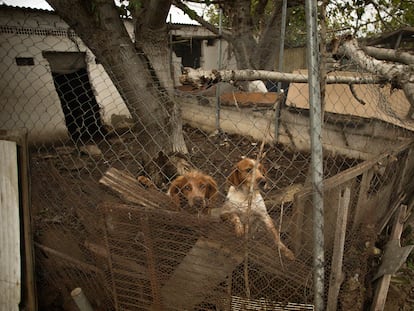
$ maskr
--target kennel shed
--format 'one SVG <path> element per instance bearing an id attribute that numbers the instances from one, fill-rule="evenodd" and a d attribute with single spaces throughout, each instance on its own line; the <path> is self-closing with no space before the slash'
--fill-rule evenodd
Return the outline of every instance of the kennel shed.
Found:
<path id="1" fill-rule="evenodd" d="M 291 262 L 282 257 L 262 228 L 253 226 L 247 238 L 236 238 L 230 227 L 222 223 L 213 211 L 212 217 L 191 215 L 166 209 L 169 200 L 162 194 L 155 195 L 148 190 L 141 188 L 133 177 L 121 171 L 109 169 L 100 181 L 123 198 L 124 203 L 105 203 L 100 206 L 105 227 L 105 240 L 97 243 L 105 250 L 105 279 L 116 310 L 258 310 L 265 308 L 272 310 L 312 310 L 312 189 L 308 187 L 297 188 L 289 195 L 279 196 L 271 204 L 286 207 L 283 224 L 282 235 L 296 254 L 296 260 Z M 368 264 L 371 254 L 368 245 L 375 245 L 376 240 L 402 203 L 402 197 L 408 197 L 413 186 L 414 163 L 412 155 L 414 146 L 413 140 L 402 143 L 388 152 L 358 164 L 325 180 L 324 182 L 326 270 L 330 279 L 328 300 L 331 306 L 340 305 L 339 310 L 362 310 L 370 284 L 365 283 L 373 272 Z M 280 193 L 286 193 L 292 188 L 280 189 Z"/>

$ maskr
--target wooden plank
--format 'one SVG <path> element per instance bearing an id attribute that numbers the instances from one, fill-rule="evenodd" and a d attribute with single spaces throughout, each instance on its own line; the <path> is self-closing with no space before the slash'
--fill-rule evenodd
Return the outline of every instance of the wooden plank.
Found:
<path id="1" fill-rule="evenodd" d="M 215 287 L 226 279 L 232 272 L 243 260 L 243 255 L 240 248 L 236 250 L 226 243 L 220 243 L 218 239 L 210 236 L 206 238 L 202 237 L 196 243 L 176 269 L 171 277 L 161 289 L 163 305 L 172 307 L 178 310 L 192 310 L 197 304 L 201 303 L 206 296 L 213 291 Z"/>
<path id="2" fill-rule="evenodd" d="M 140 184 L 136 178 L 127 172 L 119 170 L 115 168 L 110 168 L 105 172 L 103 176 L 99 181 L 102 184 L 110 188 L 115 192 L 123 199 L 128 202 L 138 204 L 148 208 L 152 208 L 177 210 L 177 208 L 169 197 L 164 193 L 156 189 L 146 189 Z"/>
<path id="3" fill-rule="evenodd" d="M 303 226 L 305 215 L 305 201 L 307 197 L 311 201 L 311 197 L 302 196 L 294 195 L 294 202 L 293 206 L 294 212 L 293 211 L 292 221 L 293 225 L 291 230 L 293 245 L 293 249 L 295 254 L 299 254 L 302 246 L 303 234 Z"/>
<path id="4" fill-rule="evenodd" d="M 402 203 L 406 198 L 406 194 L 400 194 L 396 201 L 389 207 L 385 215 L 383 216 L 378 224 L 377 229 L 378 227 L 377 233 L 378 237 L 388 224 L 392 218 L 394 214 L 399 208 Z"/>
<path id="5" fill-rule="evenodd" d="M 22 233 L 22 242 L 24 245 L 22 249 L 22 258 L 24 258 L 24 263 L 22 266 L 22 295 L 20 307 L 27 311 L 33 311 L 37 310 L 37 296 L 35 276 L 34 249 L 31 208 L 30 199 L 31 196 L 30 191 L 29 160 L 28 141 L 28 133 L 27 129 L 15 129 L 11 130 L 0 130 L 0 139 L 5 140 L 13 141 L 17 143 L 19 174 L 19 179 L 21 219 L 23 232 Z"/>
<path id="6" fill-rule="evenodd" d="M 379 162 L 386 163 L 388 158 L 393 155 L 396 155 L 401 152 L 405 150 L 414 146 L 414 140 L 410 140 L 401 143 L 393 148 L 388 152 L 383 153 L 377 156 L 365 161 L 358 164 L 348 169 L 325 180 L 323 185 L 324 191 L 332 189 L 345 183 L 364 173 L 370 169 L 374 166 Z M 306 186 L 299 192 L 295 195 L 299 198 L 311 195 L 313 190 L 312 186 Z"/>
<path id="7" fill-rule="evenodd" d="M 357 204 L 355 210 L 352 228 L 354 230 L 360 225 L 361 221 L 361 220 L 365 215 L 367 211 L 366 208 L 367 208 L 366 204 L 368 200 L 368 191 L 370 187 L 370 183 L 372 179 L 374 174 L 374 169 L 370 168 L 362 174 L 362 178 L 360 183 L 360 187 L 358 195 L 358 199 Z"/>
<path id="8" fill-rule="evenodd" d="M 384 308 L 391 279 L 392 275 L 390 274 L 386 274 L 379 280 L 377 284 L 374 298 L 371 307 L 371 311 L 380 311 L 384 310 Z M 406 217 L 407 205 L 400 205 L 399 209 L 395 216 L 394 221 L 392 232 L 389 240 L 399 240 L 401 236 L 403 230 L 405 217 Z"/>
<path id="9" fill-rule="evenodd" d="M 0 260 L 0 304 L 3 310 L 18 311 L 21 298 L 21 276 L 20 235 L 19 204 L 19 196 L 17 147 L 15 142 L 0 140 L 0 198 Z"/>
<path id="10" fill-rule="evenodd" d="M 220 102 L 222 105 L 244 107 L 267 107 L 271 108 L 275 105 L 276 101 L 281 99 L 282 95 L 274 92 L 263 93 L 259 92 L 232 92 L 230 93 L 223 93 L 220 97 Z"/>
<path id="11" fill-rule="evenodd" d="M 153 239 L 151 235 L 151 230 L 149 224 L 148 217 L 141 217 L 140 220 L 141 226 L 144 234 L 143 238 L 145 246 L 145 251 L 147 266 L 151 287 L 152 296 L 153 300 L 153 310 L 155 311 L 159 310 L 160 311 L 162 310 L 161 301 L 161 296 L 160 289 L 159 280 L 156 268 L 156 258 L 154 252 Z"/>
<path id="12" fill-rule="evenodd" d="M 333 245 L 334 245 L 333 251 L 332 260 L 328 297 L 327 308 L 328 311 L 333 311 L 337 310 L 337 303 L 340 287 L 343 281 L 344 277 L 342 269 L 345 239 L 346 235 L 346 230 L 349 206 L 350 204 L 350 187 L 345 187 L 342 194 L 340 190 L 339 192 L 337 218 L 335 230 L 335 237 Z"/>
<path id="13" fill-rule="evenodd" d="M 414 169 L 414 147 L 411 147 L 408 151 L 405 157 L 403 167 L 402 165 L 397 191 L 398 194 L 403 193 L 409 193 L 412 188 L 414 182 L 412 177 Z"/>

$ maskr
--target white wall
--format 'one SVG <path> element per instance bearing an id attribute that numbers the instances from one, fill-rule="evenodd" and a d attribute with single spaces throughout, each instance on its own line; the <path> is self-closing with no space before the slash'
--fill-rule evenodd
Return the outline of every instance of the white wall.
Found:
<path id="1" fill-rule="evenodd" d="M 96 64 L 94 56 L 79 39 L 72 41 L 64 34 L 68 28 L 67 24 L 54 14 L 49 12 L 27 10 L 1 7 L 0 12 L 0 57 L 1 61 L 0 72 L 1 76 L 0 83 L 0 128 L 6 129 L 19 128 L 23 127 L 29 129 L 29 141 L 34 142 L 52 141 L 69 138 L 60 101 L 55 89 L 48 61 L 42 55 L 42 51 L 67 52 L 87 52 L 86 61 L 92 87 L 98 103 L 101 109 L 101 116 L 104 123 L 110 126 L 113 115 L 123 115 L 130 118 L 129 112 L 116 89 L 101 65 Z M 32 57 L 34 61 L 34 66 L 16 66 L 15 57 Z M 46 34 L 47 30 L 59 31 L 51 35 Z"/>

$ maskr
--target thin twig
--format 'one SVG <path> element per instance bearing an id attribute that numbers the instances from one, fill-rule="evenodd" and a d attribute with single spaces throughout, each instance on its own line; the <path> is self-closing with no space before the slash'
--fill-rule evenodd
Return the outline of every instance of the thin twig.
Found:
<path id="1" fill-rule="evenodd" d="M 236 98 L 235 95 L 234 91 L 233 90 L 232 94 L 234 102 L 234 104 L 236 107 L 238 111 L 240 111 L 240 107 L 239 106 Z"/>
<path id="2" fill-rule="evenodd" d="M 250 300 L 250 290 L 248 268 L 248 250 L 249 232 L 249 228 L 251 212 L 251 208 L 253 199 L 254 189 L 254 182 L 256 178 L 256 171 L 260 162 L 264 159 L 265 156 L 264 147 L 267 135 L 270 135 L 271 119 L 269 119 L 259 150 L 258 154 L 257 154 L 255 163 L 253 169 L 252 178 L 249 187 L 248 205 L 247 212 L 247 220 L 244 226 L 245 230 L 244 231 L 245 242 L 244 257 L 244 279 L 246 291 L 246 295 Z M 283 269 L 283 265 L 280 247 L 278 245 L 278 252 L 280 261 Z M 275 104 L 276 107 L 276 101 Z"/>
<path id="3" fill-rule="evenodd" d="M 284 203 L 282 200 L 281 207 L 280 215 L 279 226 L 279 231 L 278 229 L 279 235 L 282 229 L 282 221 L 284 210 Z M 280 248 L 279 246 L 278 250 L 279 258 L 281 259 L 282 258 Z M 284 269 L 283 261 L 281 260 L 280 261 L 282 269 L 283 271 Z"/>

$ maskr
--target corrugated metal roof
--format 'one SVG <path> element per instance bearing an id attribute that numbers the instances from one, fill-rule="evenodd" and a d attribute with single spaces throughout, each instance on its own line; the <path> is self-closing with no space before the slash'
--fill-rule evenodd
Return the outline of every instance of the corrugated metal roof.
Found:
<path id="1" fill-rule="evenodd" d="M 15 9 L 17 10 L 24 11 L 37 12 L 54 13 L 54 10 L 50 8 L 50 9 L 43 8 L 34 6 L 34 3 L 30 1 L 25 1 L 25 4 L 32 4 L 32 6 L 21 5 L 17 5 L 7 4 L 7 3 L 3 1 L 4 2 L 0 3 L 0 9 L 3 8 Z"/>
<path id="2" fill-rule="evenodd" d="M 50 7 L 46 1 L 37 1 L 31 0 L 33 1 L 4 1 L 0 2 L 0 8 L 7 8 L 11 9 L 22 10 L 30 12 L 37 12 L 54 13 L 54 9 Z M 167 18 L 167 24 L 170 20 L 170 14 L 171 16 L 172 24 L 179 26 L 199 26 L 199 23 L 195 21 L 190 19 L 187 15 L 182 12 L 178 12 L 178 8 L 172 8 Z M 21 5 L 16 3 L 24 3 Z M 17 4 L 13 4 L 11 2 L 15 3 Z"/>

